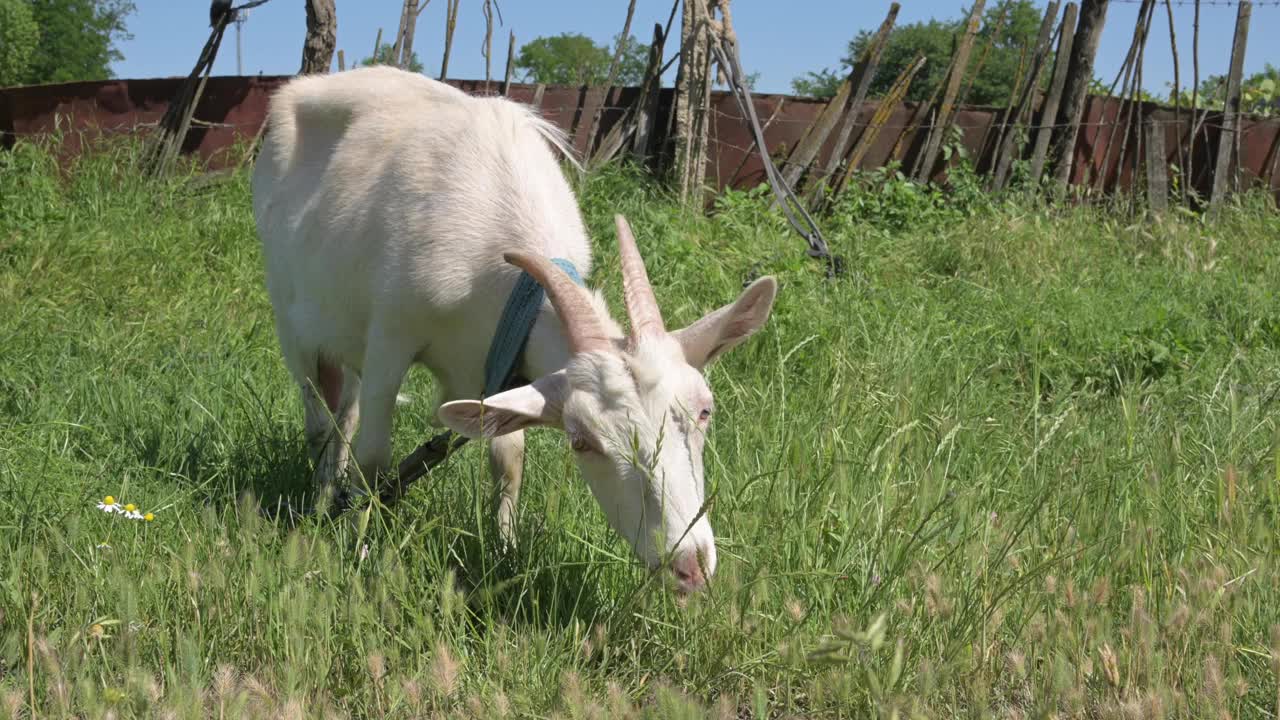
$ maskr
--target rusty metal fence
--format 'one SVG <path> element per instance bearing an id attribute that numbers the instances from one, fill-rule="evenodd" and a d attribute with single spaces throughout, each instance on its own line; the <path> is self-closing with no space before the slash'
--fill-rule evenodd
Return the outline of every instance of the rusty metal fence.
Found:
<path id="1" fill-rule="evenodd" d="M 1188 143 L 1194 118 L 1184 109 L 1178 117 L 1171 108 L 1143 102 L 1133 123 L 1124 123 L 1122 99 L 1090 97 L 1074 151 L 1072 183 L 1110 191 L 1140 189 L 1147 180 L 1137 141 L 1124 142 L 1126 133 L 1134 137 L 1145 128 L 1156 128 L 1165 135 L 1165 170 L 1182 186 L 1207 195 L 1212 184 L 1213 159 L 1223 136 L 1219 113 L 1204 114 L 1195 139 Z M 145 133 L 155 127 L 183 80 L 179 78 L 82 82 L 0 89 L 0 146 L 11 147 L 17 140 L 59 132 L 63 157 L 75 157 L 94 137 Z M 181 152 L 199 157 L 213 170 L 238 161 L 232 150 L 255 136 L 264 119 L 271 92 L 290 76 L 210 77 Z M 713 189 L 753 187 L 764 181 L 764 171 L 749 130 L 731 94 L 718 91 L 711 98 L 713 118 L 709 128 L 711 155 L 706 180 Z M 623 88 L 603 111 L 593 137 L 586 137 L 594 107 L 590 88 L 512 84 L 509 95 L 516 101 L 536 103 L 544 116 L 570 134 L 579 152 L 607 134 L 639 92 L 638 88 Z M 1280 120 L 1245 117 L 1239 126 L 1239 186 L 1270 188 L 1280 201 Z M 824 100 L 767 93 L 753 97 L 769 151 L 778 163 L 785 162 L 786 150 L 798 142 L 825 105 Z M 895 108 L 859 163 L 859 169 L 873 169 L 897 161 L 910 168 L 929 126 L 909 127 L 916 106 L 907 102 Z M 959 139 L 981 173 L 989 169 L 1005 108 L 963 107 L 953 120 Z M 450 84 L 472 93 L 496 92 L 499 84 L 455 79 Z M 659 121 L 653 138 L 656 164 L 669 144 L 667 128 Z M 878 106 L 873 100 L 858 108 L 857 126 L 869 124 Z M 664 88 L 659 100 L 658 118 L 667 118 L 673 92 Z M 813 167 L 824 167 L 835 140 L 823 147 Z M 943 180 L 946 166 L 941 166 L 933 177 Z"/>

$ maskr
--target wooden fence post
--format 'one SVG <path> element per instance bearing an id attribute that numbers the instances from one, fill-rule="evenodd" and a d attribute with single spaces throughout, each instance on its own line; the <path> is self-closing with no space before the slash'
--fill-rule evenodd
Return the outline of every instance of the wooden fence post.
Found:
<path id="1" fill-rule="evenodd" d="M 710 108 L 711 72 L 710 28 L 712 0 L 683 0 L 680 58 L 676 83 L 676 93 L 673 104 L 673 125 L 675 146 L 674 167 L 678 196 L 681 202 L 701 201 L 701 188 L 705 177 L 707 134 Z"/>
<path id="2" fill-rule="evenodd" d="M 623 54 L 630 37 L 630 30 L 635 10 L 636 0 L 630 0 L 622 31 L 617 42 L 605 82 L 606 94 L 602 102 L 596 109 L 591 118 L 588 134 L 588 150 L 590 151 L 603 113 L 616 102 L 615 85 L 619 71 Z M 590 162 L 590 152 L 585 161 Z"/>
<path id="3" fill-rule="evenodd" d="M 306 0 L 306 20 L 307 32 L 302 55 L 300 74 L 328 73 L 332 63 L 336 41 L 337 20 L 334 0 Z"/>
<path id="4" fill-rule="evenodd" d="M 405 0 L 401 7 L 401 15 L 398 21 L 395 41 L 393 45 L 389 61 L 394 66 L 403 68 L 407 65 L 403 60 L 403 48 L 408 28 L 415 25 L 411 18 L 416 19 L 416 0 Z"/>
<path id="5" fill-rule="evenodd" d="M 513 31 L 510 31 L 508 53 L 504 77 L 504 81 L 501 90 L 501 95 L 505 97 L 509 95 L 509 91 L 513 76 L 516 44 L 516 38 Z"/>
<path id="6" fill-rule="evenodd" d="M 493 9 L 491 0 L 484 0 L 482 7 L 482 12 L 485 18 L 485 34 L 482 46 L 482 54 L 484 58 L 485 66 L 485 77 L 484 94 L 488 95 L 490 91 L 493 19 Z"/>
<path id="7" fill-rule="evenodd" d="M 1011 125 L 996 149 L 995 170 L 991 185 L 993 190 L 1001 190 L 1005 186 L 1014 157 L 1021 154 L 1022 145 L 1019 141 L 1019 131 L 1026 122 L 1031 111 L 1035 94 L 1039 87 L 1041 75 L 1051 41 L 1054 21 L 1057 16 L 1059 5 L 1058 0 L 1051 0 L 1048 4 L 1036 42 L 1030 67 L 1024 79 L 1019 98 L 1012 110 Z"/>
<path id="8" fill-rule="evenodd" d="M 869 124 L 859 138 L 851 152 L 844 171 L 833 188 L 833 192 L 838 193 L 847 185 L 865 155 L 896 108 L 902 103 L 915 76 L 926 63 L 926 56 L 918 54 L 915 60 L 901 72 L 891 88 L 881 101 Z M 892 162 L 893 157 L 892 152 L 889 158 Z"/>
<path id="9" fill-rule="evenodd" d="M 447 0 L 446 17 L 446 28 L 445 43 L 439 80 L 443 81 L 447 79 L 449 61 L 451 52 L 454 33 L 456 28 L 458 8 L 460 4 L 460 0 Z"/>
<path id="10" fill-rule="evenodd" d="M 1125 62 L 1112 85 L 1113 90 L 1122 77 L 1120 102 L 1111 126 L 1111 131 L 1103 147 L 1103 153 L 1094 181 L 1099 191 L 1105 190 L 1111 170 L 1111 160 L 1116 144 L 1117 135 L 1123 130 L 1120 142 L 1120 154 L 1116 161 L 1115 176 L 1117 183 L 1122 172 L 1129 135 L 1133 130 L 1132 117 L 1137 104 L 1137 91 L 1140 87 L 1142 60 L 1151 19 L 1154 12 L 1155 0 L 1142 0 L 1130 47 Z"/>
<path id="11" fill-rule="evenodd" d="M 202 94 L 206 82 L 212 71 L 213 64 L 226 28 L 232 17 L 232 13 L 222 13 L 218 18 L 194 68 L 181 85 L 178 94 L 169 104 L 154 133 L 147 138 L 141 159 L 143 166 L 148 174 L 155 176 L 164 175 L 177 154 L 188 130 L 196 107 Z"/>
<path id="12" fill-rule="evenodd" d="M 1146 122 L 1146 146 L 1147 196 L 1150 209 L 1157 214 L 1167 211 L 1168 199 L 1168 180 L 1165 147 L 1165 135 L 1163 125 L 1153 118 Z"/>
<path id="13" fill-rule="evenodd" d="M 1110 0 L 1082 0 L 1080 12 L 1063 92 L 1063 102 L 1057 121 L 1059 126 L 1052 154 L 1056 180 L 1064 186 L 1069 182 L 1072 169 L 1075 147 L 1093 73 L 1094 62 L 1100 41 Z"/>
<path id="14" fill-rule="evenodd" d="M 810 180 L 811 189 L 810 200 L 816 197 L 828 183 L 828 179 L 834 176 L 846 151 L 860 108 L 866 97 L 900 10 L 900 4 L 893 1 L 885 19 L 852 72 L 850 78 L 853 94 L 848 106 L 844 110 L 841 125 L 827 162 L 818 175 Z M 815 145 L 815 159 L 823 141 L 824 137 Z"/>
<path id="15" fill-rule="evenodd" d="M 662 25 L 655 23 L 650 49 L 649 64 L 650 72 L 646 72 L 643 100 L 637 108 L 635 137 L 633 143 L 633 155 L 638 162 L 643 163 L 647 160 L 649 147 L 654 131 L 661 88 L 660 72 L 665 42 L 665 36 Z"/>
<path id="16" fill-rule="evenodd" d="M 1238 133 L 1242 70 L 1247 42 L 1252 3 L 1248 0 L 1240 0 L 1238 10 L 1227 82 L 1225 101 L 1209 207 L 1217 207 L 1234 184 L 1230 180 L 1233 155 L 1238 155 L 1239 141 Z"/>
<path id="17" fill-rule="evenodd" d="M 1181 89 L 1178 50 L 1175 24 L 1171 0 L 1165 0 L 1165 5 L 1170 36 L 1173 67 L 1174 124 L 1178 131 L 1179 136 L 1181 132 Z M 1178 172 L 1185 174 L 1187 170 L 1184 147 L 1181 142 L 1176 142 L 1178 158 Z M 1178 185 L 1185 202 L 1187 188 L 1185 180 Z"/>
<path id="18" fill-rule="evenodd" d="M 956 98 L 962 81 L 966 73 L 970 53 L 981 22 L 985 0 L 975 0 L 963 35 L 958 42 L 950 75 L 948 76 L 945 89 L 934 120 L 934 125 L 928 137 L 917 177 L 918 182 L 927 182 L 932 175 L 933 169 L 952 118 Z"/>
<path id="19" fill-rule="evenodd" d="M 1062 23 L 1059 32 L 1059 40 L 1050 87 L 1042 109 L 1029 169 L 1031 182 L 1039 182 L 1042 174 L 1066 79 L 1069 60 L 1071 54 L 1078 11 L 1078 5 L 1070 1 L 1066 6 Z"/>

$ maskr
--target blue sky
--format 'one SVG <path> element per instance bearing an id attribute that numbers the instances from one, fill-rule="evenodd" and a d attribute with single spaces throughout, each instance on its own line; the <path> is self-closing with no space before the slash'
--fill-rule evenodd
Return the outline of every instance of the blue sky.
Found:
<path id="1" fill-rule="evenodd" d="M 789 92 L 791 79 L 808 71 L 837 65 L 850 39 L 860 30 L 877 27 L 891 3 L 887 0 L 737 0 L 732 4 L 745 70 L 759 73 L 758 92 Z M 134 39 L 120 44 L 125 58 L 112 67 L 119 78 L 141 78 L 186 75 L 208 36 L 208 3 L 201 0 L 136 0 L 137 10 L 128 23 Z M 493 76 L 501 77 L 506 59 L 507 31 L 515 30 L 517 42 L 573 30 L 605 43 L 621 29 L 628 0 L 499 0 L 505 24 L 494 32 Z M 241 36 L 244 74 L 291 74 L 299 68 L 305 25 L 304 3 L 300 0 L 274 0 L 252 11 Z M 395 32 L 401 0 L 338 0 L 338 48 L 344 50 L 348 62 L 370 55 L 379 26 L 387 37 Z M 451 78 L 484 78 L 484 65 L 480 50 L 485 32 L 480 0 L 462 0 L 450 63 Z M 1236 8 L 1205 4 L 1201 12 L 1200 77 L 1226 72 Z M 1123 61 L 1137 17 L 1138 3 L 1115 0 L 1109 10 L 1095 74 L 1111 82 Z M 1245 74 L 1262 69 L 1265 63 L 1280 64 L 1280 53 L 1267 35 L 1280 27 L 1280 6 L 1254 6 Z M 1154 21 L 1144 72 L 1144 83 L 1151 92 L 1162 92 L 1174 74 L 1163 2 Z M 438 74 L 443 47 L 445 0 L 433 0 L 420 17 L 414 46 L 430 75 Z M 967 0 L 902 0 L 898 23 L 958 16 Z M 1193 7 L 1174 3 L 1183 85 L 1191 78 Z M 632 33 L 647 41 L 655 22 L 666 22 L 672 0 L 639 0 Z M 230 75 L 236 72 L 234 32 L 228 32 L 216 63 L 215 74 Z"/>

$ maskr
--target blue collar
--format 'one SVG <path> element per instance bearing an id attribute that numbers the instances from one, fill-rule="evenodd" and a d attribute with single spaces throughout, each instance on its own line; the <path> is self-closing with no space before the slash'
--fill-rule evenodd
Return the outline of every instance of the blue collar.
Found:
<path id="1" fill-rule="evenodd" d="M 528 273 L 522 271 L 508 299 L 501 316 L 486 358 L 484 397 L 490 397 L 519 384 L 515 382 L 518 366 L 532 328 L 545 297 L 545 289 Z M 561 268 L 576 284 L 583 287 L 584 283 L 572 261 L 552 257 L 551 261 Z"/>

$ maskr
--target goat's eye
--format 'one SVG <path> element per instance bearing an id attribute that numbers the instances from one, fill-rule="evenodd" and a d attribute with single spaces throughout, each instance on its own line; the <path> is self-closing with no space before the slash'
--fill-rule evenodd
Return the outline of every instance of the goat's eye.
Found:
<path id="1" fill-rule="evenodd" d="M 707 422 L 711 415 L 711 409 L 704 408 L 701 412 L 699 418 L 701 422 Z"/>
<path id="2" fill-rule="evenodd" d="M 572 450 L 579 453 L 589 451 L 592 449 L 586 435 L 575 433 L 570 436 L 570 441 Z"/>

